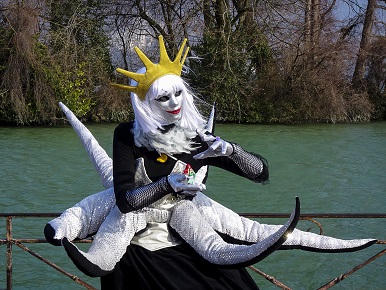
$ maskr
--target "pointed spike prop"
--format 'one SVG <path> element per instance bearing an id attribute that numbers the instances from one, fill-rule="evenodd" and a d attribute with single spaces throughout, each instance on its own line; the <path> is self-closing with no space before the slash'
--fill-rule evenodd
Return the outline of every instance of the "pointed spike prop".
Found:
<path id="1" fill-rule="evenodd" d="M 188 46 L 186 49 L 183 58 L 182 56 L 182 60 L 181 58 L 183 50 L 187 42 L 187 39 L 184 39 L 183 44 L 182 44 L 180 49 L 174 61 L 178 61 L 181 66 L 183 65 L 185 61 L 190 48 Z"/>
<path id="2" fill-rule="evenodd" d="M 141 78 L 143 75 L 138 73 L 132 72 L 119 68 L 117 68 L 116 71 L 128 77 L 129 78 L 133 79 L 138 82 Z"/>
<path id="3" fill-rule="evenodd" d="M 105 150 L 101 147 L 95 138 L 92 134 L 78 119 L 68 107 L 67 107 L 60 101 L 59 105 L 61 109 L 64 113 L 83 144 L 88 154 L 96 169 L 99 174 L 103 185 L 106 189 L 112 187 L 113 187 L 113 168 L 112 159 L 108 155 Z"/>
<path id="4" fill-rule="evenodd" d="M 160 57 L 159 62 L 162 66 L 163 63 L 167 64 L 171 63 L 171 61 L 167 53 L 166 48 L 163 37 L 161 34 L 159 37 L 159 43 Z"/>
<path id="5" fill-rule="evenodd" d="M 156 65 L 144 54 L 144 52 L 138 47 L 134 47 L 135 50 L 138 56 L 147 69 L 148 70 L 149 70 Z"/>
<path id="6" fill-rule="evenodd" d="M 214 133 L 215 114 L 215 109 L 216 111 L 215 104 L 213 104 L 210 115 L 208 119 L 207 123 L 205 127 L 206 130 L 212 133 Z M 207 165 L 202 167 L 201 168 L 196 174 L 196 179 L 201 181 L 201 183 L 208 174 L 208 167 Z"/>
<path id="7" fill-rule="evenodd" d="M 215 109 L 216 111 L 215 104 L 213 104 L 210 115 L 208 119 L 207 124 L 205 129 L 209 132 L 213 134 L 214 132 L 215 115 Z"/>

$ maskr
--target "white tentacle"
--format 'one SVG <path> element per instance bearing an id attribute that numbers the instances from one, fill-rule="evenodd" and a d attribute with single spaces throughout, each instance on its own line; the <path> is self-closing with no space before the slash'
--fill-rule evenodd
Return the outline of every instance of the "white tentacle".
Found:
<path id="1" fill-rule="evenodd" d="M 296 206 L 291 215 L 287 223 L 268 235 L 260 241 L 251 245 L 241 245 L 226 243 L 214 230 L 209 221 L 204 218 L 193 202 L 186 200 L 179 202 L 173 209 L 169 223 L 172 228 L 205 259 L 212 263 L 222 265 L 229 265 L 246 266 L 258 262 L 266 257 L 281 246 L 295 227 L 299 218 L 300 210 L 299 200 L 296 198 Z"/>
<path id="2" fill-rule="evenodd" d="M 98 142 L 89 130 L 78 119 L 64 104 L 60 102 L 59 105 L 62 110 L 75 131 L 78 135 L 86 150 L 97 171 L 100 176 L 102 183 L 105 188 L 113 187 L 113 169 L 112 160 Z"/>
<path id="3" fill-rule="evenodd" d="M 240 216 L 236 213 L 218 203 L 201 193 L 200 193 L 193 200 L 203 218 L 205 218 L 213 229 L 219 232 L 229 236 L 237 240 L 253 243 L 258 243 L 265 239 L 280 229 L 281 225 L 274 225 L 262 224 L 257 222 Z M 283 244 L 282 249 L 300 249 L 319 252 L 340 252 L 355 251 L 371 245 L 377 241 L 376 239 L 362 239 L 344 240 L 302 231 L 295 229 Z"/>

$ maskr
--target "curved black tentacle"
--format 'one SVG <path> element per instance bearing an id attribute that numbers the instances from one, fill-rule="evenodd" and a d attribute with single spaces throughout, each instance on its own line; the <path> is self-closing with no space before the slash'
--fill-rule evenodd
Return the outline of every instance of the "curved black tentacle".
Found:
<path id="1" fill-rule="evenodd" d="M 73 262 L 80 271 L 81 271 L 85 274 L 91 277 L 99 277 L 104 276 L 112 272 L 113 271 L 106 271 L 102 269 L 97 265 L 94 264 L 90 261 L 83 255 L 81 253 L 77 247 L 66 238 L 64 237 L 62 240 L 62 244 L 64 247 L 68 255 Z"/>
<path id="2" fill-rule="evenodd" d="M 234 266 L 241 267 L 246 267 L 259 262 L 267 257 L 275 251 L 279 249 L 287 239 L 289 234 L 293 233 L 292 232 L 295 228 L 298 222 L 300 215 L 300 201 L 298 197 L 296 197 L 296 203 L 292 220 L 289 225 L 287 229 L 280 238 L 263 252 L 259 255 L 247 261 L 233 265 L 231 266 L 234 267 Z"/>

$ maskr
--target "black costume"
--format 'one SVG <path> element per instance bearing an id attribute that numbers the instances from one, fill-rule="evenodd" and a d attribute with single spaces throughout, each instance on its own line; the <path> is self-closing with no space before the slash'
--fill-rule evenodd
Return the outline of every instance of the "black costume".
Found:
<path id="1" fill-rule="evenodd" d="M 102 289 L 239 289 L 259 289 L 244 268 L 231 269 L 211 264 L 198 255 L 188 244 L 179 239 L 179 245 L 171 246 L 154 251 L 148 250 L 138 245 L 130 245 L 121 260 L 116 266 L 113 272 L 101 278 Z M 150 151 L 143 147 L 135 147 L 132 131 L 133 123 L 123 123 L 116 128 L 114 136 L 114 151 L 113 155 L 114 169 L 114 185 L 117 203 L 122 213 L 132 210 L 126 199 L 126 192 L 132 188 L 134 165 L 136 159 L 143 157 L 146 171 L 150 179 L 154 182 L 170 173 L 176 161 L 169 157 L 165 163 L 157 161 L 159 154 L 155 151 Z M 196 173 L 202 166 L 212 165 L 222 168 L 234 173 L 260 182 L 268 179 L 268 169 L 266 161 L 262 158 L 263 170 L 259 176 L 252 177 L 243 172 L 237 164 L 228 157 L 219 157 L 196 160 L 192 156 L 207 149 L 208 145 L 197 136 L 194 140 L 199 148 L 190 154 L 183 153 L 174 156 L 175 158 L 191 165 Z"/>

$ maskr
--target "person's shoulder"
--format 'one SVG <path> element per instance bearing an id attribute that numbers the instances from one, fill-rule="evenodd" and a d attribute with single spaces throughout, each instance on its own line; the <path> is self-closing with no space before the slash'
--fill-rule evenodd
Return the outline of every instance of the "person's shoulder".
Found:
<path id="1" fill-rule="evenodd" d="M 129 132 L 133 129 L 134 123 L 133 121 L 129 121 L 131 122 L 126 122 L 118 124 L 116 128 L 115 129 L 116 132 L 121 132 L 126 131 L 126 133 L 128 129 Z"/>
<path id="2" fill-rule="evenodd" d="M 134 122 L 126 122 L 118 124 L 114 131 L 114 136 L 119 138 L 121 139 L 125 139 L 129 138 L 133 136 L 132 131 L 134 124 Z"/>

